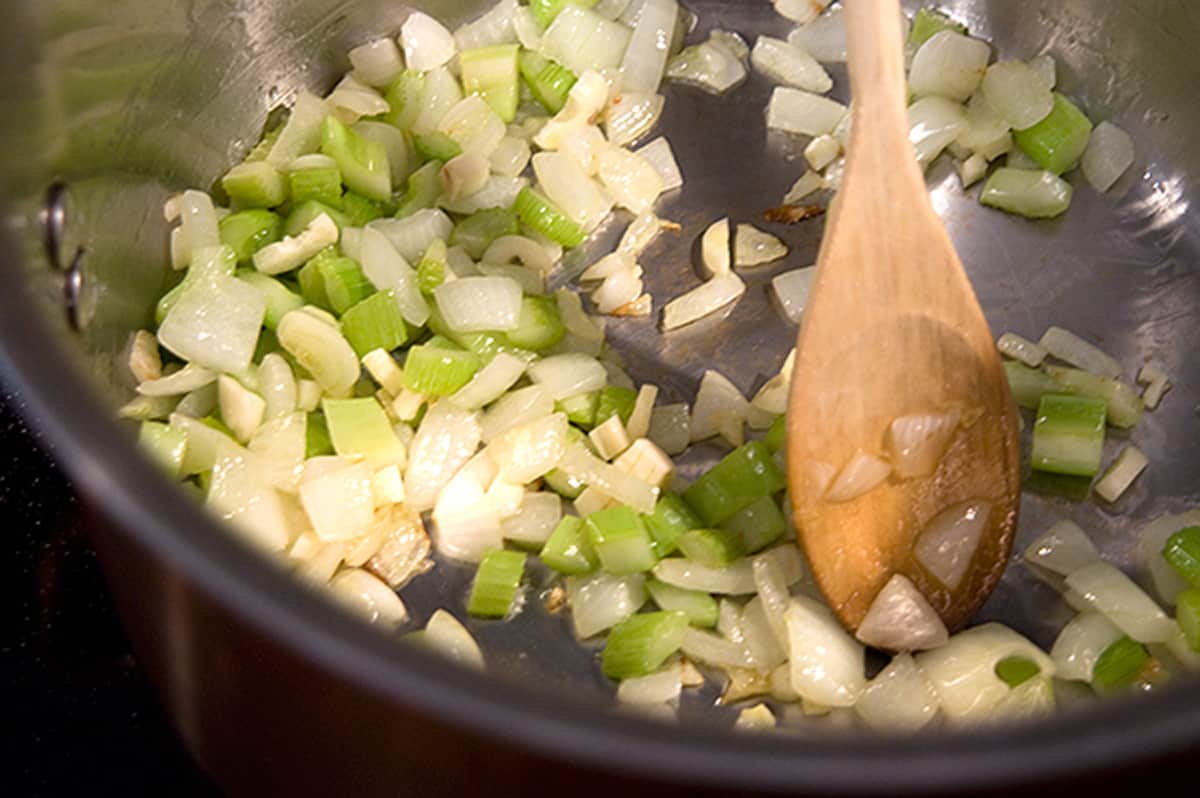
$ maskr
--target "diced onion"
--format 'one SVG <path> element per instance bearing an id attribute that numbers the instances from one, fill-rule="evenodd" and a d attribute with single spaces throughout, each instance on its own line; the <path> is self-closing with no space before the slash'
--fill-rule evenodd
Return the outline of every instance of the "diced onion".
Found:
<path id="1" fill-rule="evenodd" d="M 612 208 L 612 201 L 598 184 L 584 172 L 576 160 L 567 154 L 559 152 L 542 152 L 532 157 L 534 171 L 542 188 L 550 200 L 559 206 L 567 216 L 588 231 L 595 229 L 608 215 Z"/>
<path id="2" fill-rule="evenodd" d="M 669 404 L 655 407 L 651 414 L 651 422 L 648 435 L 650 439 L 670 455 L 682 454 L 690 444 L 690 411 L 686 404 Z"/>
<path id="3" fill-rule="evenodd" d="M 631 507 L 640 513 L 652 513 L 656 504 L 659 490 L 649 483 L 593 456 L 582 444 L 576 444 L 568 447 L 559 466 L 565 474 L 601 492 L 610 498 Z"/>
<path id="4" fill-rule="evenodd" d="M 1106 501 L 1111 502 L 1117 501 L 1146 467 L 1149 461 L 1137 446 L 1129 445 L 1122 449 L 1118 456 L 1094 487 L 1095 492 Z"/>
<path id="5" fill-rule="evenodd" d="M 540 385 L 533 385 L 507 393 L 489 407 L 481 420 L 482 438 L 485 443 L 489 443 L 509 430 L 528 422 L 550 415 L 554 410 L 554 400 L 549 392 Z"/>
<path id="6" fill-rule="evenodd" d="M 439 129 L 439 125 L 452 109 L 463 99 L 461 87 L 453 74 L 443 65 L 426 73 L 420 106 L 420 114 L 412 124 L 412 133 L 419 135 L 424 135 Z"/>
<path id="7" fill-rule="evenodd" d="M 831 707 L 852 706 L 866 687 L 865 670 L 865 649 L 845 631 L 829 609 L 818 601 L 802 596 L 794 596 L 786 612 L 786 619 L 790 642 L 792 687 L 805 699 Z"/>
<path id="8" fill-rule="evenodd" d="M 615 145 L 623 147 L 628 146 L 651 131 L 661 115 L 666 100 L 662 95 L 650 93 L 641 93 L 625 90 L 610 103 L 605 114 L 605 129 L 608 140 Z"/>
<path id="9" fill-rule="evenodd" d="M 542 37 L 542 54 L 558 62 L 580 76 L 587 71 L 619 67 L 633 33 L 630 29 L 579 6 L 567 5 L 555 18 Z"/>
<path id="10" fill-rule="evenodd" d="M 568 600 L 577 637 L 582 640 L 589 638 L 612 627 L 636 613 L 646 601 L 644 578 L 641 574 L 620 577 L 598 573 L 587 577 L 569 577 L 565 580 Z"/>
<path id="11" fill-rule="evenodd" d="M 390 107 L 387 101 L 375 90 L 359 80 L 351 72 L 335 88 L 326 101 L 334 110 L 337 117 L 346 124 L 354 124 L 364 117 L 372 117 L 388 113 Z"/>
<path id="12" fill-rule="evenodd" d="M 873 729 L 890 732 L 913 732 L 925 727 L 934 717 L 938 711 L 939 703 L 937 695 L 917 665 L 911 654 L 904 653 L 898 655 L 868 683 L 855 706 L 855 712 Z"/>
<path id="13" fill-rule="evenodd" d="M 636 214 L 649 213 L 663 190 L 663 181 L 656 169 L 637 154 L 616 146 L 599 148 L 596 159 L 597 175 L 616 204 Z"/>
<path id="14" fill-rule="evenodd" d="M 796 181 L 785 195 L 782 201 L 785 206 L 799 203 L 814 193 L 824 188 L 824 181 L 821 175 L 814 171 L 808 170 Z"/>
<path id="15" fill-rule="evenodd" d="M 387 234 L 399 232 L 398 236 L 410 251 L 416 248 L 409 243 L 412 226 L 400 231 L 393 225 L 383 226 L 373 223 L 362 230 L 360 255 L 363 272 L 377 289 L 392 290 L 402 316 L 409 323 L 415 326 L 423 326 L 429 317 L 429 308 L 420 290 L 416 272 L 395 246 L 395 241 Z"/>
<path id="16" fill-rule="evenodd" d="M 845 62 L 847 58 L 847 35 L 845 21 L 840 4 L 826 9 L 821 15 L 798 27 L 788 37 L 788 42 L 807 51 L 818 61 L 824 63 L 834 63 Z"/>
<path id="17" fill-rule="evenodd" d="M 304 230 L 295 236 L 287 236 L 258 250 L 253 256 L 253 264 L 258 271 L 268 275 L 276 275 L 296 269 L 323 249 L 338 242 L 340 232 L 335 222 L 325 213 L 321 213 L 308 224 Z"/>
<path id="18" fill-rule="evenodd" d="M 1047 52 L 1029 59 L 1027 63 L 1038 75 L 1047 88 L 1053 90 L 1057 82 L 1057 66 L 1054 57 Z"/>
<path id="19" fill-rule="evenodd" d="M 1106 193 L 1129 168 L 1134 161 L 1134 147 L 1132 139 L 1127 132 L 1107 121 L 1102 121 L 1092 131 L 1082 159 L 1082 170 L 1085 177 L 1095 190 Z"/>
<path id="20" fill-rule="evenodd" d="M 473 153 L 487 159 L 494 153 L 507 133 L 505 124 L 490 106 L 480 96 L 472 94 L 461 99 L 446 111 L 437 124 L 437 129 L 457 142 L 465 153 Z"/>
<path id="21" fill-rule="evenodd" d="M 991 48 L 986 42 L 949 30 L 943 30 L 936 33 L 923 43 L 913 57 L 908 80 L 910 91 L 916 96 L 936 95 L 960 103 L 966 101 L 977 89 L 987 69 Z"/>
<path id="22" fill-rule="evenodd" d="M 935 648 L 946 643 L 949 635 L 941 618 L 918 588 L 906 577 L 898 573 L 893 575 L 876 596 L 855 633 L 857 638 L 867 645 L 891 651 L 914 651 Z"/>
<path id="23" fill-rule="evenodd" d="M 831 502 L 847 502 L 867 493 L 885 480 L 891 472 L 891 465 L 875 456 L 860 450 L 851 458 L 838 474 L 825 494 L 824 499 Z"/>
<path id="24" fill-rule="evenodd" d="M 1039 343 L 1049 354 L 1074 366 L 1106 378 L 1117 379 L 1123 374 L 1120 364 L 1108 354 L 1071 332 L 1060 327 L 1052 326 L 1046 330 Z"/>
<path id="25" fill-rule="evenodd" d="M 343 606 L 350 608 L 370 623 L 393 627 L 398 626 L 408 619 L 407 609 L 397 594 L 385 583 L 367 571 L 357 568 L 343 569 L 334 576 L 329 585 L 330 590 Z"/>
<path id="26" fill-rule="evenodd" d="M 350 540 L 365 535 L 374 517 L 374 502 L 371 490 L 372 471 L 365 462 L 353 463 L 343 460 L 338 468 L 310 477 L 311 465 L 307 465 L 299 489 L 300 501 L 318 537 L 326 541 Z"/>
<path id="27" fill-rule="evenodd" d="M 997 341 L 997 349 L 1006 356 L 1020 361 L 1031 368 L 1036 368 L 1041 365 L 1048 353 L 1043 347 L 1012 332 L 1005 332 Z"/>
<path id="28" fill-rule="evenodd" d="M 663 331 L 670 331 L 691 323 L 718 311 L 739 299 L 746 292 L 746 285 L 737 274 L 732 272 L 709 280 L 698 287 L 671 301 L 664 307 L 662 325 Z"/>
<path id="29" fill-rule="evenodd" d="M 282 497 L 270 484 L 269 476 L 259 466 L 257 457 L 238 446 L 226 436 L 220 434 L 212 450 L 212 479 L 206 502 L 208 508 L 230 524 L 246 541 L 266 551 L 280 551 L 286 548 L 292 540 L 293 534 L 288 513 L 284 509 Z M 193 429 L 206 426 L 200 422 L 193 422 L 194 426 L 189 429 L 189 449 L 194 442 Z M 172 426 L 177 426 L 177 420 L 172 417 Z M 184 471 L 190 471 L 185 460 Z M 196 456 L 188 453 L 185 458 Z"/>
<path id="30" fill-rule="evenodd" d="M 776 237 L 749 224 L 738 224 L 734 238 L 734 265 L 739 268 L 756 266 L 776 261 L 787 256 L 788 248 Z"/>
<path id="31" fill-rule="evenodd" d="M 748 74 L 741 55 L 729 46 L 729 39 L 719 35 L 722 31 L 712 31 L 707 41 L 684 49 L 667 63 L 666 78 L 696 87 L 714 94 L 722 94 L 742 82 Z"/>
<path id="32" fill-rule="evenodd" d="M 522 299 L 522 287 L 512 278 L 479 276 L 461 278 L 438 286 L 434 293 L 434 298 L 447 326 L 455 332 L 469 332 L 502 331 L 515 329 L 519 323 Z"/>
<path id="33" fill-rule="evenodd" d="M 477 193 L 487 184 L 490 172 L 490 162 L 476 152 L 465 152 L 445 163 L 439 175 L 443 190 L 443 196 L 447 202 L 452 203 Z"/>
<path id="34" fill-rule="evenodd" d="M 555 401 L 559 401 L 601 389 L 607 383 L 607 373 L 602 365 L 595 358 L 576 354 L 555 355 L 543 359 L 529 367 L 529 375 L 532 381 L 542 387 Z"/>
<path id="35" fill-rule="evenodd" d="M 635 705 L 655 705 L 676 702 L 681 696 L 683 671 L 682 662 L 676 658 L 671 661 L 659 671 L 645 676 L 628 678 L 621 681 L 617 689 L 617 699 L 620 703 Z"/>
<path id="36" fill-rule="evenodd" d="M 674 190 L 683 186 L 683 178 L 669 142 L 666 138 L 660 137 L 640 148 L 636 152 L 658 172 L 663 182 L 663 192 Z"/>
<path id="37" fill-rule="evenodd" d="M 566 449 L 568 424 L 566 414 L 556 413 L 525 424 L 509 431 L 489 444 L 488 451 L 499 470 L 500 477 L 515 484 L 528 484 L 541 477 L 557 466 Z"/>
<path id="38" fill-rule="evenodd" d="M 1123 632 L 1100 612 L 1085 612 L 1076 616 L 1061 630 L 1050 651 L 1050 656 L 1057 666 L 1056 677 L 1061 679 L 1091 682 L 1095 665 L 1101 654 L 1114 642 L 1124 636 Z"/>
<path id="39" fill-rule="evenodd" d="M 988 105 L 1015 130 L 1025 130 L 1048 116 L 1053 108 L 1053 95 L 1032 68 L 1020 61 L 1001 61 L 991 65 L 987 70 L 981 84 L 981 91 Z"/>
<path id="40" fill-rule="evenodd" d="M 321 137 L 321 126 L 330 109 L 325 101 L 306 91 L 302 90 L 297 96 L 287 120 L 266 158 L 267 162 L 278 170 L 284 171 L 295 158 L 301 155 L 314 152 L 319 148 Z"/>
<path id="41" fill-rule="evenodd" d="M 1099 552 L 1085 532 L 1073 522 L 1065 520 L 1055 524 L 1043 535 L 1028 546 L 1023 553 L 1023 559 L 1030 566 L 1064 577 L 1084 567 L 1100 561 Z"/>
<path id="42" fill-rule="evenodd" d="M 404 52 L 405 62 L 410 69 L 426 72 L 444 65 L 454 57 L 458 49 L 453 35 L 435 19 L 421 12 L 412 12 L 402 26 L 400 39 Z"/>
<path id="43" fill-rule="evenodd" d="M 453 34 L 457 46 L 460 51 L 514 42 L 518 39 L 513 25 L 514 17 L 519 6 L 517 0 L 501 0 L 480 16 L 472 21 L 459 26 Z"/>
<path id="44" fill-rule="evenodd" d="M 962 107 L 956 103 L 939 96 L 925 96 L 908 107 L 909 138 L 914 148 L 918 162 L 923 166 L 930 164 L 948 146 L 957 139 L 965 127 L 965 113 Z"/>
<path id="45" fill-rule="evenodd" d="M 1066 585 L 1083 599 L 1089 607 L 1103 613 L 1129 636 L 1142 643 L 1159 643 L 1168 641 L 1173 635 L 1173 623 L 1147 594 L 1120 570 L 1107 563 L 1099 562 L 1084 567 L 1067 576 Z"/>
<path id="46" fill-rule="evenodd" d="M 751 62 L 755 69 L 774 81 L 818 94 L 823 94 L 832 90 L 833 82 L 825 69 L 806 51 L 785 41 L 761 35 L 757 40 L 751 53 Z"/>
<path id="47" fill-rule="evenodd" d="M 656 92 L 662 80 L 679 13 L 677 0 L 645 0 L 621 62 L 621 85 L 624 92 Z"/>
<path id="48" fill-rule="evenodd" d="M 888 445 L 891 452 L 891 459 L 896 475 L 903 479 L 930 476 L 936 472 L 958 426 L 960 414 L 957 410 L 941 413 L 928 413 L 908 415 L 894 419 L 888 430 Z"/>
<path id="49" fill-rule="evenodd" d="M 179 370 L 156 379 L 144 381 L 138 385 L 137 392 L 142 395 L 150 397 L 160 397 L 181 396 L 209 385 L 216 381 L 218 374 L 211 370 L 190 362 Z"/>
<path id="50" fill-rule="evenodd" d="M 1176 532 L 1190 526 L 1200 526 L 1200 510 L 1193 510 L 1177 515 L 1160 515 L 1142 528 L 1139 534 L 1137 550 L 1137 560 L 1140 568 L 1149 572 L 1156 593 L 1165 604 L 1174 606 L 1178 593 L 1191 586 L 1167 561 L 1162 555 L 1167 539 Z"/>
<path id="51" fill-rule="evenodd" d="M 546 492 L 536 492 L 525 495 L 518 512 L 504 520 L 502 524 L 502 534 L 505 539 L 528 545 L 542 545 L 548 540 L 562 517 L 562 501 L 557 494 Z"/>
<path id="52" fill-rule="evenodd" d="M 266 300 L 256 287 L 232 277 L 217 275 L 197 282 L 184 290 L 159 327 L 158 338 L 163 347 L 183 359 L 209 370 L 239 374 L 246 371 L 253 356 L 266 310 Z"/>
<path id="53" fill-rule="evenodd" d="M 693 407 L 690 428 L 692 442 L 702 441 L 720 433 L 721 418 L 733 418 L 739 426 L 745 419 L 749 410 L 749 403 L 739 389 L 725 376 L 713 370 L 706 370 L 702 377 Z"/>
<path id="54" fill-rule="evenodd" d="M 991 512 L 991 503 L 983 500 L 975 500 L 954 505 L 941 512 L 929 522 L 919 536 L 914 548 L 914 554 L 923 567 L 951 590 L 957 590 L 978 547 Z"/>
<path id="55" fill-rule="evenodd" d="M 449 398 L 450 402 L 465 410 L 476 410 L 494 401 L 503 395 L 525 374 L 526 362 L 506 352 L 499 353 L 474 376 L 470 382 Z"/>
<path id="56" fill-rule="evenodd" d="M 501 140 L 489 158 L 492 171 L 499 177 L 510 178 L 517 178 L 523 172 L 531 157 L 531 149 L 527 140 L 509 135 L 505 135 Z M 508 207 L 505 205 L 492 207 Z"/>
<path id="57" fill-rule="evenodd" d="M 465 627 L 447 611 L 439 609 L 430 618 L 423 633 L 423 641 L 435 650 L 439 651 L 450 660 L 462 666 L 479 670 L 484 668 L 485 662 L 481 649 Z"/>
<path id="58" fill-rule="evenodd" d="M 751 669 L 754 663 L 743 646 L 713 633 L 689 627 L 680 650 L 691 659 L 715 667 L 727 669 L 732 668 Z"/>
<path id="59" fill-rule="evenodd" d="M 475 413 L 459 409 L 449 402 L 444 401 L 433 405 L 428 411 L 409 450 L 409 462 L 405 475 L 405 482 L 409 506 L 420 512 L 433 508 L 438 494 L 463 464 L 475 453 L 481 438 L 479 419 Z"/>
<path id="60" fill-rule="evenodd" d="M 846 106 L 836 101 L 820 95 L 794 88 L 781 86 L 773 90 L 767 109 L 767 127 L 790 133 L 813 136 L 832 133 L 848 111 Z"/>

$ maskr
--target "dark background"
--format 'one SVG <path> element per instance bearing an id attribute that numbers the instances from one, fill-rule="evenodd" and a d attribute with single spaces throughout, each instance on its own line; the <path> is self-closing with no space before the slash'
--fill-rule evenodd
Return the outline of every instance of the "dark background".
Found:
<path id="1" fill-rule="evenodd" d="M 215 791 L 189 758 L 159 708 L 149 686 L 135 662 L 111 604 L 89 540 L 79 524 L 79 508 L 70 487 L 49 456 L 50 444 L 29 429 L 18 414 L 25 411 L 20 397 L 4 389 L 0 373 L 0 533 L 5 539 L 0 551 L 0 744 L 5 770 L 0 779 L 0 793 L 16 796 L 57 795 L 213 795 Z"/>

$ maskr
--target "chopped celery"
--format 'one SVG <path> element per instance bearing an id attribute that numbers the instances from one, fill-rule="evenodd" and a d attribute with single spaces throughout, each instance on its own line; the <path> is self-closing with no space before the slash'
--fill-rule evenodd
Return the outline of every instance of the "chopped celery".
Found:
<path id="1" fill-rule="evenodd" d="M 236 255 L 240 263 L 250 263 L 254 253 L 265 246 L 281 239 L 282 219 L 276 214 L 266 209 L 251 209 L 233 213 L 221 219 L 218 226 L 222 243 L 230 247 Z"/>
<path id="2" fill-rule="evenodd" d="M 762 442 L 752 441 L 733 451 L 697 480 L 684 494 L 684 499 L 697 513 L 702 521 L 710 525 L 719 525 L 763 496 L 772 496 L 785 487 L 786 481 L 768 448 Z"/>
<path id="3" fill-rule="evenodd" d="M 340 254 L 336 246 L 329 246 L 310 259 L 306 265 L 299 270 L 297 277 L 302 297 L 306 303 L 328 311 L 332 309 L 328 295 L 325 290 L 324 275 L 322 264 L 327 261 L 339 258 Z"/>
<path id="4" fill-rule="evenodd" d="M 279 280 L 261 273 L 254 269 L 239 269 L 234 276 L 258 288 L 265 298 L 267 303 L 264 325 L 268 330 L 274 330 L 283 316 L 287 313 L 298 309 L 304 305 L 304 299 Z"/>
<path id="5" fill-rule="evenodd" d="M 698 516 L 678 494 L 667 492 L 661 495 L 657 502 L 653 513 L 643 517 L 646 526 L 652 537 L 656 555 L 661 558 L 668 556 L 676 550 L 679 537 L 688 531 L 700 528 L 702 523 Z"/>
<path id="6" fill-rule="evenodd" d="M 341 314 L 376 291 L 357 262 L 344 256 L 322 258 L 318 264 L 325 295 L 333 312 Z"/>
<path id="7" fill-rule="evenodd" d="M 1041 170 L 1030 170 L 1002 167 L 995 170 L 985 183 L 980 198 L 981 204 L 1011 213 L 1031 218 L 1050 218 L 1062 214 L 1071 203 L 1072 187 L 1065 181 L 1050 172 Z"/>
<path id="8" fill-rule="evenodd" d="M 447 251 L 447 244 L 442 239 L 435 239 L 426 250 L 417 267 L 418 286 L 423 294 L 432 294 L 434 290 L 444 282 L 447 265 L 446 261 Z"/>
<path id="9" fill-rule="evenodd" d="M 966 26 L 956 22 L 943 13 L 934 9 L 923 7 L 917 11 L 913 18 L 909 32 L 908 41 L 914 50 L 922 45 L 935 34 L 945 30 L 950 30 L 964 35 L 968 32 Z"/>
<path id="10" fill-rule="evenodd" d="M 434 131 L 426 134 L 413 136 L 414 146 L 417 153 L 422 162 L 437 161 L 447 162 L 463 153 L 461 145 L 448 135 L 439 131 Z"/>
<path id="11" fill-rule="evenodd" d="M 1200 587 L 1200 526 L 1191 526 L 1182 529 L 1170 535 L 1167 540 L 1161 554 L 1177 573 L 1194 587 Z"/>
<path id="12" fill-rule="evenodd" d="M 560 573 L 571 575 L 582 575 L 594 571 L 598 564 L 597 556 L 591 544 L 582 519 L 572 516 L 567 516 L 562 518 L 541 551 L 539 556 L 549 567 Z"/>
<path id="13" fill-rule="evenodd" d="M 560 469 L 556 468 L 546 474 L 543 478 L 546 486 L 565 499 L 573 500 L 579 496 L 586 487 L 586 483 L 578 478 L 570 475 Z"/>
<path id="14" fill-rule="evenodd" d="M 687 559 L 705 566 L 716 568 L 725 567 L 745 554 L 746 550 L 741 538 L 735 531 L 721 529 L 699 528 L 687 531 L 680 535 L 676 541 L 678 548 Z"/>
<path id="15" fill-rule="evenodd" d="M 719 613 L 719 604 L 713 596 L 703 591 L 691 590 L 667 584 L 652 578 L 646 581 L 646 590 L 661 610 L 683 612 L 692 626 L 711 628 L 716 626 Z"/>
<path id="16" fill-rule="evenodd" d="M 778 452 L 786 445 L 786 416 L 780 414 L 772 423 L 763 439 L 764 444 L 774 453 Z"/>
<path id="17" fill-rule="evenodd" d="M 608 678 L 621 679 L 646 675 L 655 671 L 673 654 L 680 648 L 689 625 L 687 615 L 681 612 L 660 611 L 633 615 L 615 626 L 611 631 L 602 654 L 602 670 Z"/>
<path id="18" fill-rule="evenodd" d="M 566 414 L 570 422 L 588 431 L 595 425 L 599 396 L 599 391 L 594 391 L 581 394 L 556 402 L 556 410 Z"/>
<path id="19" fill-rule="evenodd" d="M 517 328 L 506 332 L 505 336 L 513 345 L 535 352 L 541 353 L 553 348 L 565 337 L 566 331 L 555 298 L 546 296 L 525 296 L 522 300 L 522 305 Z"/>
<path id="20" fill-rule="evenodd" d="M 595 421 L 595 425 L 602 424 L 615 414 L 619 416 L 622 424 L 628 424 L 637 398 L 637 392 L 632 389 L 615 385 L 606 385 L 599 393 Z"/>
<path id="21" fill-rule="evenodd" d="M 1059 393 L 1069 393 L 1101 399 L 1107 403 L 1107 420 L 1112 426 L 1125 429 L 1134 427 L 1140 419 L 1144 405 L 1140 396 L 1127 384 L 1119 380 L 1104 378 L 1083 370 L 1056 366 L 1045 366 L 1043 371 L 1061 386 Z"/>
<path id="22" fill-rule="evenodd" d="M 596 4 L 597 0 L 530 0 L 529 7 L 535 20 L 543 29 L 547 28 L 567 5 L 573 5 L 584 8 L 590 8 Z"/>
<path id="23" fill-rule="evenodd" d="M 374 293 L 348 309 L 341 317 L 342 333 L 360 358 L 375 349 L 394 350 L 408 341 L 408 330 L 392 290 Z"/>
<path id="24" fill-rule="evenodd" d="M 1187 644 L 1192 651 L 1200 652 L 1200 589 L 1194 588 L 1189 588 L 1180 592 L 1176 598 L 1176 618 Z"/>
<path id="25" fill-rule="evenodd" d="M 348 217 L 340 210 L 319 202 L 311 200 L 295 206 L 284 222 L 283 234 L 287 236 L 296 236 L 303 232 L 315 218 L 323 214 L 328 215 L 340 229 L 351 226 Z"/>
<path id="26" fill-rule="evenodd" d="M 470 49 L 460 52 L 461 81 L 465 93 L 479 95 L 506 124 L 513 122 L 516 114 L 519 99 L 518 84 L 518 58 L 519 44 L 500 44 L 492 46 Z"/>
<path id="27" fill-rule="evenodd" d="M 1055 93 L 1051 113 L 1030 128 L 1013 132 L 1014 143 L 1027 155 L 1046 170 L 1056 175 L 1061 175 L 1078 163 L 1087 147 L 1093 125 L 1079 108 L 1061 94 Z"/>
<path id="28" fill-rule="evenodd" d="M 422 72 L 410 69 L 405 71 L 395 79 L 387 91 L 385 97 L 391 109 L 386 118 L 387 122 L 404 131 L 409 131 L 422 112 L 425 77 Z"/>
<path id="29" fill-rule="evenodd" d="M 1005 361 L 1004 367 L 1012 396 L 1018 406 L 1032 409 L 1036 409 L 1040 403 L 1042 396 L 1048 393 L 1060 393 L 1065 392 L 1056 380 L 1042 371 L 1015 361 Z"/>
<path id="30" fill-rule="evenodd" d="M 437 160 L 427 163 L 412 173 L 408 178 L 406 192 L 395 214 L 395 218 L 405 218 L 420 210 L 434 207 L 442 192 L 440 177 L 440 172 L 444 164 Z"/>
<path id="31" fill-rule="evenodd" d="M 1092 683 L 1100 692 L 1110 692 L 1129 687 L 1136 683 L 1150 658 L 1146 647 L 1127 636 L 1123 636 L 1108 646 L 1100 655 L 1093 668 Z"/>
<path id="32" fill-rule="evenodd" d="M 585 521 L 588 536 L 605 572 L 615 575 L 625 575 L 649 571 L 657 562 L 649 533 L 637 512 L 626 506 L 618 506 L 590 514 Z"/>
<path id="33" fill-rule="evenodd" d="M 341 456 L 363 455 L 375 468 L 404 462 L 405 450 L 392 428 L 388 418 L 379 402 L 373 397 L 352 399 L 323 399 L 321 405 L 327 428 L 335 452 Z"/>
<path id="34" fill-rule="evenodd" d="M 514 207 L 522 223 L 564 247 L 571 248 L 578 246 L 585 240 L 586 234 L 580 226 L 570 219 L 552 202 L 532 188 L 524 187 L 518 194 Z"/>
<path id="35" fill-rule="evenodd" d="M 168 426 L 164 422 L 146 421 L 141 424 L 138 440 L 139 446 L 175 480 L 181 476 L 184 454 L 187 446 L 187 434 L 185 429 Z"/>
<path id="36" fill-rule="evenodd" d="M 338 168 L 331 165 L 297 169 L 289 173 L 289 182 L 293 204 L 299 204 L 309 201 L 316 201 L 338 209 L 342 208 L 342 177 Z"/>
<path id="37" fill-rule="evenodd" d="M 500 237 L 520 234 L 520 228 L 516 214 L 511 209 L 491 208 L 478 211 L 460 222 L 454 227 L 447 243 L 451 246 L 460 246 L 474 259 L 479 260 L 494 241 Z"/>
<path id="38" fill-rule="evenodd" d="M 385 215 L 383 203 L 366 197 L 353 191 L 347 191 L 342 198 L 343 211 L 347 218 L 349 227 L 362 227 L 372 221 L 381 218 Z"/>
<path id="39" fill-rule="evenodd" d="M 520 552 L 501 550 L 493 550 L 484 555 L 476 574 L 468 602 L 467 610 L 472 616 L 490 618 L 503 618 L 509 613 L 516 598 L 526 561 L 526 555 Z"/>
<path id="40" fill-rule="evenodd" d="M 746 551 L 751 554 L 759 551 L 780 538 L 787 530 L 787 522 L 777 502 L 770 496 L 763 496 L 735 514 L 720 526 L 739 535 Z"/>
<path id="41" fill-rule="evenodd" d="M 1105 433 L 1106 403 L 1101 399 L 1059 394 L 1048 394 L 1043 396 L 1039 406 L 1033 434 L 1032 455 L 1032 467 L 1037 470 L 1075 476 L 1094 476 L 1100 469 Z"/>
<path id="42" fill-rule="evenodd" d="M 320 412 L 311 412 L 307 414 L 306 435 L 306 445 L 305 458 L 311 458 L 334 454 L 334 449 L 324 414 Z"/>
<path id="43" fill-rule="evenodd" d="M 550 113 L 556 114 L 562 110 L 565 105 L 569 92 L 577 81 L 576 75 L 570 70 L 558 63 L 530 50 L 521 50 L 518 61 L 520 74 L 536 100 Z"/>
<path id="44" fill-rule="evenodd" d="M 346 187 L 371 199 L 382 201 L 390 201 L 392 192 L 390 167 L 386 147 L 382 142 L 367 139 L 349 128 L 334 117 L 327 116 L 321 126 L 321 151 L 336 161 Z"/>
<path id="45" fill-rule="evenodd" d="M 1017 687 L 1040 673 L 1040 667 L 1030 659 L 1020 656 L 1014 655 L 1003 658 L 996 663 L 994 670 L 997 677 L 1013 688 Z"/>
<path id="46" fill-rule="evenodd" d="M 449 396 L 468 383 L 481 366 L 480 358 L 471 352 L 436 347 L 427 343 L 409 349 L 404 366 L 404 377 L 405 387 L 416 393 L 433 396 Z"/>
<path id="47" fill-rule="evenodd" d="M 289 196 L 287 180 L 280 172 L 264 161 L 242 163 L 232 168 L 222 179 L 222 186 L 234 207 L 247 209 L 276 207 L 287 201 Z"/>

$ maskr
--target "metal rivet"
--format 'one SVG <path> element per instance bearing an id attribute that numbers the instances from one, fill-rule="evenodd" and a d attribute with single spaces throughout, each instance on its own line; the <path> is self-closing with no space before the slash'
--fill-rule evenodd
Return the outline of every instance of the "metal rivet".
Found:
<path id="1" fill-rule="evenodd" d="M 48 188 L 41 216 L 41 221 L 43 228 L 43 245 L 46 257 L 53 269 L 61 271 L 64 267 L 62 260 L 62 249 L 66 219 L 66 207 L 68 191 L 65 182 L 57 181 Z"/>
<path id="2" fill-rule="evenodd" d="M 68 325 L 76 332 L 81 331 L 79 315 L 79 308 L 83 287 L 83 272 L 82 265 L 85 252 L 84 248 L 78 248 L 64 276 L 63 289 L 63 301 Z"/>

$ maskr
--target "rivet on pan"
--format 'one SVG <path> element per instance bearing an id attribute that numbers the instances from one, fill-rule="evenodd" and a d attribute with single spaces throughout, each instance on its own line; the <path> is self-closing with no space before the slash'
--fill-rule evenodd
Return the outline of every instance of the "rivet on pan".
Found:
<path id="1" fill-rule="evenodd" d="M 82 265 L 85 253 L 84 248 L 78 248 L 64 276 L 63 289 L 63 300 L 67 321 L 72 330 L 76 332 L 81 331 L 79 315 L 79 305 L 83 287 L 83 272 Z"/>
<path id="2" fill-rule="evenodd" d="M 43 245 L 46 257 L 53 269 L 61 271 L 64 267 L 61 258 L 61 251 L 66 221 L 67 185 L 61 181 L 56 181 L 47 190 L 40 220 L 43 228 Z"/>

